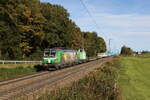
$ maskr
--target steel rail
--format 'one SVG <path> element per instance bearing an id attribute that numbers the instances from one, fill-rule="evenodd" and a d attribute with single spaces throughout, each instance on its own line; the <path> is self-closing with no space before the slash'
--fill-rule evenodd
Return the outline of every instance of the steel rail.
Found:
<path id="1" fill-rule="evenodd" d="M 42 78 L 38 80 L 36 80 L 30 83 L 28 83 L 24 85 L 17 87 L 12 88 L 5 91 L 1 91 L 0 94 L 0 100 L 10 100 L 12 97 L 15 98 L 19 97 L 25 94 L 27 94 L 31 92 L 34 92 L 35 90 L 39 90 L 39 89 L 44 87 L 55 82 L 66 78 L 66 77 L 70 77 L 69 76 L 79 72 L 85 70 L 89 67 L 91 66 L 95 66 L 98 65 L 99 61 L 102 61 L 103 59 L 99 60 L 93 61 L 79 65 L 76 65 L 79 67 L 73 67 L 73 68 L 66 71 L 62 72 L 52 75 Z M 0 84 L 1 84 L 0 87 L 4 86 L 2 85 L 12 84 L 16 82 L 22 81 L 23 80 L 35 78 L 37 76 L 31 76 L 29 77 L 25 77 L 22 79 L 20 78 L 12 81 L 1 83 Z M 42 76 L 42 75 L 43 74 L 39 75 Z M 39 76 L 38 74 L 37 77 Z"/>

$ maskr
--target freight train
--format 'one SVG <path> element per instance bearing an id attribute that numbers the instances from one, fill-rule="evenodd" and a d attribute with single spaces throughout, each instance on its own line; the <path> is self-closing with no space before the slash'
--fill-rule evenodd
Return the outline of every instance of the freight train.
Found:
<path id="1" fill-rule="evenodd" d="M 86 62 L 88 61 L 87 58 L 86 53 L 84 49 L 80 50 L 65 49 L 63 48 L 54 48 L 52 49 L 45 49 L 44 51 L 44 55 L 42 63 L 42 67 L 43 65 L 44 69 L 49 70 L 55 70 L 60 69 L 65 67 L 74 65 Z"/>
<path id="2" fill-rule="evenodd" d="M 61 69 L 66 67 L 75 65 L 83 63 L 90 61 L 96 60 L 98 59 L 107 57 L 112 56 L 117 56 L 117 54 L 107 52 L 105 53 L 97 53 L 97 56 L 93 58 L 88 58 L 84 49 L 74 50 L 70 49 L 58 48 L 53 48 L 51 49 L 45 49 L 44 52 L 44 56 L 42 62 L 42 69 L 50 70 L 54 70 Z"/>
<path id="3" fill-rule="evenodd" d="M 44 52 L 44 56 L 42 62 L 42 69 L 49 70 L 54 70 L 61 69 L 66 67 L 75 65 L 83 63 L 90 61 L 91 61 L 102 58 L 110 56 L 115 56 L 115 55 L 111 53 L 112 54 L 108 53 L 99 53 L 98 52 L 97 57 L 92 58 L 88 58 L 84 49 L 74 50 L 70 49 L 58 48 L 54 48 L 50 49 L 45 49 Z"/>

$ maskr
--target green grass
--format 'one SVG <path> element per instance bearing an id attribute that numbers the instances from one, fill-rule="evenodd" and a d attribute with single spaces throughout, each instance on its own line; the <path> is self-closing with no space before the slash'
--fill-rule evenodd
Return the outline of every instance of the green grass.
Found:
<path id="1" fill-rule="evenodd" d="M 150 53 L 145 53 L 143 54 L 137 56 L 139 57 L 146 58 L 150 58 Z"/>
<path id="2" fill-rule="evenodd" d="M 25 67 L 29 67 L 27 66 L 33 67 L 38 64 L 32 63 L 25 63 L 27 64 L 23 63 L 19 63 L 15 64 L 13 63 L 11 64 L 0 64 L 0 68 L 15 68 L 20 66 Z"/>
<path id="3" fill-rule="evenodd" d="M 11 68 L 0 68 L 0 81 L 2 81 L 8 79 L 13 78 L 24 75 L 31 74 L 36 72 L 36 69 L 32 67 L 23 67 L 19 66 L 21 67 Z"/>
<path id="4" fill-rule="evenodd" d="M 40 97 L 38 100 L 117 100 L 118 95 L 117 88 L 115 88 L 115 86 L 116 80 L 115 82 L 116 76 L 116 72 L 115 74 L 116 69 L 109 66 L 112 63 L 107 63 L 104 67 L 96 70 L 92 72 L 84 78 L 80 80 L 79 81 L 74 83 L 69 87 L 65 88 L 50 92 Z"/>
<path id="5" fill-rule="evenodd" d="M 150 100 L 150 57 L 147 57 L 150 55 L 143 55 L 145 56 L 135 57 L 122 57 L 120 58 L 118 63 L 120 63 L 119 79 L 118 80 L 120 87 L 122 91 L 122 96 L 123 100 Z"/>

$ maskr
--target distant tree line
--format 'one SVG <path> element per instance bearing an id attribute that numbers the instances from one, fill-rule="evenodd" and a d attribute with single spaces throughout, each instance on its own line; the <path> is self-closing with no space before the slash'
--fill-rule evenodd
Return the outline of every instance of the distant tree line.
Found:
<path id="1" fill-rule="evenodd" d="M 0 0 L 0 59 L 40 59 L 42 56 L 44 48 L 62 47 L 75 49 L 84 48 L 87 52 L 88 56 L 93 56 L 97 54 L 95 53 L 101 52 L 105 52 L 106 50 L 106 45 L 104 39 L 98 36 L 96 32 L 82 32 L 78 26 L 70 19 L 69 18 L 69 14 L 66 9 L 59 5 L 53 5 L 49 3 L 43 3 L 38 0 Z"/>
<path id="2" fill-rule="evenodd" d="M 150 53 L 150 51 L 143 50 L 141 53 L 144 54 Z"/>

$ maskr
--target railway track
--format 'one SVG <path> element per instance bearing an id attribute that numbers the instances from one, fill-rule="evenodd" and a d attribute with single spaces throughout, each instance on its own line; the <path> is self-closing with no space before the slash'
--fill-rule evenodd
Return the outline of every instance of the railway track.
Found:
<path id="1" fill-rule="evenodd" d="M 102 59 L 101 59 L 78 65 L 60 70 L 51 72 L 43 72 L 32 75 L 27 76 L 20 78 L 15 79 L 2 82 L 0 82 L 0 100 L 14 100 L 19 97 L 21 97 L 28 94 L 32 93 L 50 85 L 53 84 L 55 85 L 55 82 L 62 80 L 62 81 L 72 76 L 73 77 L 78 74 L 82 74 L 82 73 L 87 71 L 87 73 L 89 69 L 95 68 L 99 66 L 100 66 L 100 64 L 104 63 L 110 59 L 112 58 L 104 58 Z"/>

